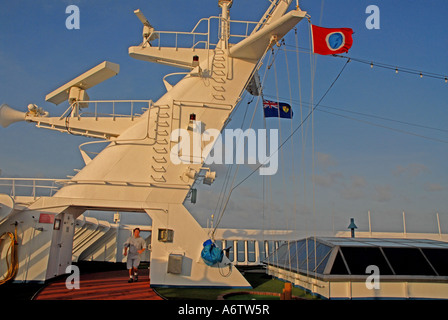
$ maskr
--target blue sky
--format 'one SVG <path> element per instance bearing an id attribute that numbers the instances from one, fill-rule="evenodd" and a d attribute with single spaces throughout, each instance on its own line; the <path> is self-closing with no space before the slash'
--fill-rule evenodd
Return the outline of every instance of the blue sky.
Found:
<path id="1" fill-rule="evenodd" d="M 352 61 L 347 66 L 340 78 L 304 127 L 306 145 L 302 160 L 301 129 L 284 147 L 277 176 L 264 180 L 264 185 L 272 187 L 263 198 L 263 179 L 256 174 L 235 190 L 223 219 L 222 227 L 262 227 L 330 230 L 345 230 L 350 218 L 354 217 L 360 230 L 367 230 L 367 211 L 371 210 L 373 230 L 402 231 L 402 211 L 406 211 L 407 231 L 437 231 L 435 213 L 439 212 L 443 231 L 448 232 L 448 212 L 447 208 L 448 174 L 446 163 L 448 156 L 447 110 L 448 84 L 441 80 L 389 70 Z M 139 7 L 158 30 L 190 31 L 200 18 L 220 14 L 215 0 L 165 1 L 13 1 L 0 0 L 0 101 L 25 112 L 28 103 L 34 103 L 55 115 L 61 115 L 66 105 L 55 106 L 44 101 L 45 95 L 82 72 L 105 60 L 120 63 L 120 74 L 88 91 L 91 99 L 158 99 L 165 91 L 161 78 L 177 69 L 132 59 L 127 54 L 128 47 L 141 42 L 141 23 L 132 12 Z M 444 33 L 448 28 L 448 4 L 442 0 L 412 1 L 300 0 L 301 8 L 310 14 L 313 23 L 325 27 L 348 27 L 354 30 L 354 44 L 347 56 L 396 66 L 448 75 L 448 39 Z M 73 169 L 82 167 L 83 163 L 77 147 L 88 139 L 36 128 L 28 123 L 17 123 L 5 129 L 0 128 L 0 167 L 3 177 L 47 177 L 62 178 L 73 173 Z M 286 137 L 300 122 L 299 92 L 294 32 L 285 37 L 286 45 L 277 53 L 275 63 L 266 74 L 264 94 L 293 100 L 294 120 L 281 120 L 282 138 Z M 218 179 L 212 187 L 199 186 L 198 203 L 186 205 L 203 225 L 216 206 L 228 167 L 217 167 Z M 300 52 L 299 57 L 302 101 L 305 114 L 311 99 L 311 85 L 308 22 L 302 21 L 298 26 Z M 344 59 L 315 55 L 314 102 L 319 100 L 345 63 Z M 240 0 L 233 3 L 231 19 L 257 21 L 269 3 L 263 0 Z M 80 6 L 80 30 L 67 30 L 65 8 L 71 4 Z M 368 30 L 365 25 L 367 6 L 374 4 L 380 8 L 380 30 Z M 247 102 L 247 95 L 228 127 L 237 128 Z M 358 113 L 366 114 L 443 130 L 429 129 L 363 116 Z M 259 104 L 253 127 L 264 128 Z M 241 166 L 236 182 L 250 174 L 250 166 Z M 290 98 L 286 62 L 288 62 L 292 93 Z M 276 120 L 267 122 L 267 128 L 279 128 Z M 251 103 L 248 115 L 252 116 L 255 103 Z M 312 152 L 314 127 L 314 158 Z M 259 73 L 264 74 L 266 63 Z"/>

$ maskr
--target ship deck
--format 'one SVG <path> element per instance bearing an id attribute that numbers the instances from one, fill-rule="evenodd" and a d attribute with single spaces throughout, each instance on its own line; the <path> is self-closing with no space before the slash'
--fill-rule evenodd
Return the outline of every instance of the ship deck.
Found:
<path id="1" fill-rule="evenodd" d="M 66 278 L 62 278 L 50 283 L 34 296 L 34 300 L 164 300 L 150 287 L 149 270 L 140 268 L 138 282 L 128 283 L 129 276 L 127 270 L 118 270 L 85 274 L 81 274 L 80 279 L 80 284 L 79 289 L 67 289 L 65 282 Z"/>

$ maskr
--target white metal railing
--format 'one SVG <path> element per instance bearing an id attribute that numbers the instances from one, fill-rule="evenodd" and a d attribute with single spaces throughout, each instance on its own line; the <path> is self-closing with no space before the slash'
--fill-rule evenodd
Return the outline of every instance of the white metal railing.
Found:
<path id="1" fill-rule="evenodd" d="M 100 117 L 110 117 L 114 119 L 117 118 L 131 118 L 132 121 L 136 117 L 138 117 L 152 105 L 152 100 L 90 100 L 88 101 L 77 101 L 70 105 L 66 111 L 61 115 L 60 119 L 71 115 L 79 118 L 84 117 L 92 117 L 96 119 Z"/>
<path id="2" fill-rule="evenodd" d="M 62 183 L 70 180 L 66 179 L 51 179 L 29 178 L 0 178 L 0 191 L 3 193 L 8 193 L 13 199 L 17 196 L 30 196 L 35 199 L 40 196 L 51 196 L 61 187 Z"/>
<path id="3" fill-rule="evenodd" d="M 83 154 L 87 155 L 91 160 L 95 157 L 101 152 L 103 148 L 98 145 L 103 144 L 109 144 L 112 142 L 108 141 L 91 141 L 83 143 L 79 146 L 79 151 Z M 123 139 L 125 140 L 115 139 L 113 143 L 127 142 L 140 140 L 144 140 L 148 137 L 147 134 L 149 131 L 150 123 L 149 123 L 151 115 L 149 113 L 147 116 L 148 121 L 147 122 L 147 127 L 145 131 L 146 133 L 144 137 L 132 139 Z M 160 110 L 163 106 L 158 105 L 154 105 L 152 101 L 144 101 L 142 102 L 148 103 L 148 107 L 143 110 L 144 111 L 154 112 L 155 109 Z M 86 150 L 86 146 L 97 146 L 96 151 Z M 158 137 L 153 137 L 154 140 Z M 155 131 L 157 133 L 157 127 Z"/>
<path id="4" fill-rule="evenodd" d="M 105 143 L 109 144 L 112 142 L 108 141 L 89 141 L 84 143 L 82 143 L 78 148 L 82 155 L 83 152 L 87 155 L 92 159 L 97 156 L 100 152 L 101 151 L 90 151 L 83 149 L 88 145 L 92 145 L 105 144 Z"/>
<path id="5" fill-rule="evenodd" d="M 158 39 L 152 40 L 155 42 L 154 47 L 165 47 L 169 46 L 162 42 L 170 38 L 172 39 L 170 45 L 176 49 L 181 47 L 194 49 L 204 44 L 204 49 L 215 48 L 221 36 L 221 25 L 222 17 L 216 16 L 210 16 L 212 17 L 200 19 L 191 32 L 167 31 L 155 31 L 154 33 L 158 35 Z M 260 22 L 235 20 L 228 20 L 228 25 L 230 30 L 239 30 L 235 33 L 229 32 L 229 41 L 236 40 L 241 40 L 249 36 L 259 23 Z M 211 26 L 213 20 L 217 20 L 218 24 L 218 30 L 216 40 L 211 40 Z M 202 32 L 198 31 L 206 23 L 206 31 Z M 143 46 L 147 45 L 149 39 L 141 45 Z M 190 37 L 189 41 L 184 39 Z"/>

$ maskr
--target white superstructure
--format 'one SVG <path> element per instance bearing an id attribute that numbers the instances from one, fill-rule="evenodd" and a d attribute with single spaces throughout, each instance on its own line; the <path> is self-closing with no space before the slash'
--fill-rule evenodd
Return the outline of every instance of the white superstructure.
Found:
<path id="1" fill-rule="evenodd" d="M 226 257 L 220 265 L 209 267 L 201 259 L 202 244 L 209 236 L 182 204 L 196 179 L 206 175 L 209 183 L 213 182 L 215 175 L 202 165 L 208 153 L 202 151 L 200 157 L 182 158 L 183 154 L 175 154 L 187 163 L 176 164 L 171 161 L 177 140 L 172 141 L 172 132 L 177 129 L 189 129 L 191 114 L 202 127 L 222 130 L 248 84 L 256 72 L 258 64 L 263 55 L 300 21 L 307 14 L 298 8 L 287 12 L 292 0 L 271 0 L 271 5 L 259 22 L 230 21 L 231 0 L 219 0 L 221 16 L 202 19 L 199 23 L 207 24 L 207 32 L 161 32 L 154 29 L 139 10 L 134 11 L 143 24 L 143 43 L 129 48 L 130 56 L 141 60 L 174 66 L 184 69 L 184 78 L 175 84 L 168 82 L 169 75 L 163 78 L 167 91 L 158 101 L 90 101 L 87 89 L 119 73 L 119 65 L 106 61 L 83 73 L 46 96 L 47 101 L 58 104 L 68 99 L 70 106 L 61 117 L 49 117 L 47 112 L 31 104 L 26 113 L 18 112 L 3 104 L 0 110 L 0 125 L 5 127 L 17 121 L 25 120 L 43 128 L 103 139 L 108 145 L 96 156 L 79 147 L 86 165 L 69 180 L 49 181 L 49 185 L 40 186 L 44 181 L 31 179 L 32 196 L 22 197 L 15 193 L 11 196 L 2 196 L 0 235 L 17 227 L 19 236 L 18 253 L 19 268 L 16 281 L 43 281 L 65 273 L 72 260 L 76 219 L 87 210 L 95 210 L 148 213 L 152 221 L 151 286 L 215 286 L 246 287 L 250 285 L 235 268 L 227 277 L 222 277 L 221 268 L 231 268 L 232 264 Z M 218 43 L 211 43 L 211 22 L 215 18 L 220 22 Z M 168 272 L 171 256 L 181 257 L 180 272 Z M 246 25 L 246 33 L 233 35 L 230 31 L 233 23 Z M 193 40 L 189 47 L 181 47 L 183 36 Z M 124 115 L 117 110 L 124 105 L 131 113 Z M 39 194 L 40 188 L 49 191 L 49 195 Z M 176 40 L 169 46 L 164 42 L 169 38 Z M 53 189 L 53 183 L 59 185 L 59 189 Z M 19 181 L 12 179 L 13 185 Z"/>

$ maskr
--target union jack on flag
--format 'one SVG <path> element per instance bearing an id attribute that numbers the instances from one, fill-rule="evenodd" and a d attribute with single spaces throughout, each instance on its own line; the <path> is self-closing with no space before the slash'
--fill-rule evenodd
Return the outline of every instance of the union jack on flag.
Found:
<path id="1" fill-rule="evenodd" d="M 264 100 L 263 98 L 263 106 L 264 114 L 265 118 L 272 117 L 276 117 L 292 119 L 293 115 L 292 109 L 290 105 L 286 103 L 270 101 L 271 100 Z"/>

